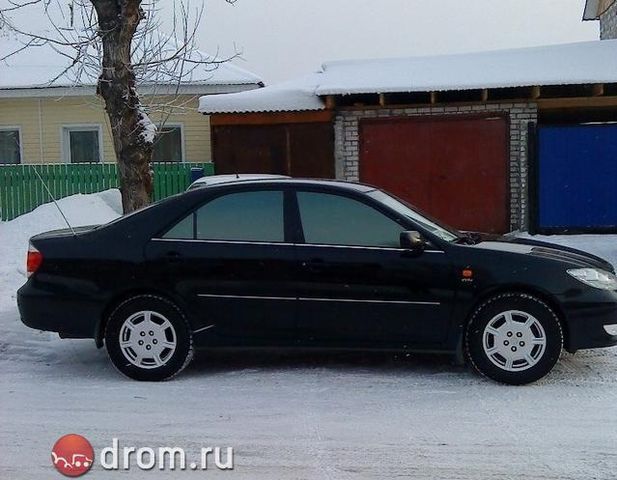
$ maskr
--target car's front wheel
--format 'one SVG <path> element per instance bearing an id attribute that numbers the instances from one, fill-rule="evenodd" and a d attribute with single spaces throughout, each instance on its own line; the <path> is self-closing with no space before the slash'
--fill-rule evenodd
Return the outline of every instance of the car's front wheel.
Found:
<path id="1" fill-rule="evenodd" d="M 153 295 L 139 295 L 124 301 L 110 314 L 105 331 L 105 344 L 112 363 L 120 372 L 133 379 L 143 381 L 159 381 L 169 379 L 185 368 L 192 358 L 193 350 L 191 331 L 187 322 L 181 311 L 171 302 L 161 297 Z"/>
<path id="2" fill-rule="evenodd" d="M 466 331 L 465 342 L 468 359 L 479 373 L 499 382 L 516 385 L 531 383 L 547 375 L 558 361 L 563 345 L 563 334 L 560 322 L 555 312 L 542 300 L 531 295 L 520 293 L 505 293 L 491 298 L 481 304 L 472 315 Z"/>

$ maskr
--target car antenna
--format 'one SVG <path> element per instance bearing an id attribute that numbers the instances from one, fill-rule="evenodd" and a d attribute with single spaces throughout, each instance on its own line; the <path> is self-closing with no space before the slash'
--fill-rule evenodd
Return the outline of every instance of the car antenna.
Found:
<path id="1" fill-rule="evenodd" d="M 67 218 L 53 195 L 48 187 L 48 186 L 34 165 L 32 167 L 36 175 L 39 179 L 61 215 L 67 225 L 71 231 L 72 235 L 77 238 L 75 231 L 69 222 Z"/>

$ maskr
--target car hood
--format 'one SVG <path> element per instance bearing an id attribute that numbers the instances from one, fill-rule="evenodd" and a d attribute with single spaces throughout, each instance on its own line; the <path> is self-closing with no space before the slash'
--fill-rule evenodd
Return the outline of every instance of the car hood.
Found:
<path id="1" fill-rule="evenodd" d="M 68 228 L 64 229 L 59 229 L 41 233 L 32 237 L 31 240 L 41 240 L 53 238 L 72 236 L 74 232 L 77 236 L 91 231 L 97 228 L 100 225 L 92 225 L 86 226 L 74 227 L 72 230 Z"/>
<path id="2" fill-rule="evenodd" d="M 570 265 L 581 267 L 599 268 L 614 273 L 614 268 L 611 263 L 601 258 L 583 251 L 572 248 L 554 244 L 547 242 L 515 238 L 517 239 L 501 239 L 494 241 L 484 241 L 479 243 L 474 246 L 476 248 L 537 256 L 557 261 L 561 261 Z"/>

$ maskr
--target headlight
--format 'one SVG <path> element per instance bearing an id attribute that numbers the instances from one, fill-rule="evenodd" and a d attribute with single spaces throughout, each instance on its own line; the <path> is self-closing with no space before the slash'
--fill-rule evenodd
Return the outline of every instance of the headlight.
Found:
<path id="1" fill-rule="evenodd" d="M 617 290 L 617 276 L 609 272 L 603 270 L 592 268 L 582 268 L 578 269 L 573 269 L 567 270 L 567 273 L 578 280 L 592 287 L 604 290 Z"/>

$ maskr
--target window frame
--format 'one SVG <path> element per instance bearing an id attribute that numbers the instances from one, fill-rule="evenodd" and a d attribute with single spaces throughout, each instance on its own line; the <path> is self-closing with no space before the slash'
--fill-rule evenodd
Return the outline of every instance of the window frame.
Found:
<path id="1" fill-rule="evenodd" d="M 104 163 L 104 151 L 102 129 L 101 124 L 87 123 L 82 124 L 64 124 L 60 127 L 61 131 L 61 151 L 63 163 L 68 164 L 73 164 L 71 161 L 70 136 L 70 132 L 97 131 L 98 135 L 99 158 L 98 162 L 74 163 L 77 164 L 100 164 Z"/>
<path id="2" fill-rule="evenodd" d="M 22 130 L 21 126 L 15 125 L 16 126 L 10 125 L 0 125 L 0 131 L 18 131 L 19 147 L 19 163 L 15 164 L 11 163 L 4 164 L 4 163 L 0 164 L 1 165 L 17 165 L 24 164 L 23 147 L 23 143 Z"/>
<path id="3" fill-rule="evenodd" d="M 254 185 L 250 185 L 254 188 L 244 188 L 224 189 L 223 191 L 213 192 L 207 197 L 179 215 L 152 238 L 156 240 L 175 242 L 194 242 L 224 244 L 242 244 L 265 245 L 286 245 L 294 243 L 295 233 L 291 230 L 290 226 L 294 224 L 295 211 L 291 211 L 293 191 L 281 185 L 261 185 L 256 189 Z M 283 241 L 236 240 L 210 239 L 197 239 L 197 211 L 208 204 L 222 197 L 235 194 L 262 192 L 262 191 L 277 192 L 281 192 L 283 199 Z M 193 223 L 193 239 L 183 239 L 165 238 L 165 235 L 188 217 L 192 215 Z"/>
<path id="4" fill-rule="evenodd" d="M 174 128 L 180 128 L 180 140 L 181 158 L 178 164 L 187 163 L 186 155 L 185 132 L 185 126 L 183 122 L 166 122 L 162 125 L 157 127 L 159 129 L 163 129 L 167 127 Z M 154 162 L 157 163 L 165 163 L 172 164 L 177 162 L 172 162 L 168 161 L 169 162 Z M 156 144 L 156 138 L 155 140 L 155 146 Z"/>

